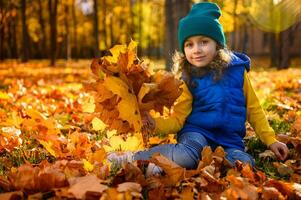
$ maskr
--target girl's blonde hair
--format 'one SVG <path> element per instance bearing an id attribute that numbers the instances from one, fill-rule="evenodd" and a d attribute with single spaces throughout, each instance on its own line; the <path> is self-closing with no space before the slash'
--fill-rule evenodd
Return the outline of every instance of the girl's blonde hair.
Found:
<path id="1" fill-rule="evenodd" d="M 173 63 L 172 72 L 177 76 L 182 78 L 189 87 L 190 85 L 190 81 L 192 73 L 196 76 L 202 76 L 209 72 L 210 71 L 212 71 L 214 76 L 214 81 L 216 81 L 220 80 L 223 74 L 223 73 L 228 66 L 231 60 L 231 52 L 225 47 L 218 45 L 217 46 L 217 53 L 213 60 L 207 65 L 209 66 L 199 68 L 197 67 L 193 67 L 187 60 L 184 54 L 177 51 L 174 53 L 173 58 Z"/>

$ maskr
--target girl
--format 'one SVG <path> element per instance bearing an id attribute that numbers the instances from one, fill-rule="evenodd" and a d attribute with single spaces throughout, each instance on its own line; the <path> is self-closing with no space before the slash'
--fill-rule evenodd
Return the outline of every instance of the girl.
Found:
<path id="1" fill-rule="evenodd" d="M 237 159 L 245 163 L 249 163 L 254 166 L 254 161 L 252 157 L 244 151 L 245 147 L 243 141 L 246 132 L 245 125 L 247 119 L 259 137 L 275 154 L 279 159 L 284 160 L 288 154 L 288 149 L 286 145 L 276 140 L 274 132 L 268 122 L 252 87 L 247 74 L 250 68 L 250 59 L 245 54 L 235 53 L 226 50 L 226 43 L 223 29 L 218 20 L 221 14 L 220 8 L 214 3 L 203 2 L 194 5 L 188 15 L 180 20 L 178 28 L 178 37 L 179 47 L 181 52 L 177 54 L 175 67 L 175 72 L 182 71 L 182 78 L 185 83 L 183 86 L 184 92 L 178 100 L 174 107 L 174 111 L 170 119 L 155 118 L 156 132 L 170 132 L 169 128 L 173 131 L 178 132 L 177 137 L 178 144 L 169 144 L 159 145 L 144 151 L 134 153 L 128 152 L 120 155 L 113 153 L 108 156 L 109 160 L 118 165 L 127 162 L 135 160 L 148 160 L 154 153 L 158 152 L 183 167 L 190 169 L 196 168 L 200 159 L 200 151 L 208 144 L 213 150 L 218 146 L 222 146 L 226 153 L 226 157 L 233 166 Z M 151 163 L 148 168 L 149 173 L 155 173 L 160 172 L 160 168 Z"/>

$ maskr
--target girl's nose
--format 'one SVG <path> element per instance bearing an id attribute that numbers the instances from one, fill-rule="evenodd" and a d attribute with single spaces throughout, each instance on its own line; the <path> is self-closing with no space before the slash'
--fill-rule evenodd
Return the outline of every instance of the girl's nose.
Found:
<path id="1" fill-rule="evenodd" d="M 194 52 L 195 53 L 200 53 L 201 51 L 201 46 L 199 45 L 195 45 Z"/>

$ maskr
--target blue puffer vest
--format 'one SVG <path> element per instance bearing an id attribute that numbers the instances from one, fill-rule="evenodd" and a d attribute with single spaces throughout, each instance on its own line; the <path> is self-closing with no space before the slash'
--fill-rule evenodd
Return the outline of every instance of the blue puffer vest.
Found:
<path id="1" fill-rule="evenodd" d="M 213 75 L 210 73 L 202 77 L 190 77 L 194 87 L 190 87 L 190 91 L 193 96 L 193 105 L 191 114 L 189 115 L 183 128 L 179 133 L 180 134 L 187 132 L 198 132 L 217 145 L 244 150 L 244 146 L 243 139 L 245 135 L 246 110 L 246 106 L 243 88 L 244 82 L 244 69 L 250 70 L 250 59 L 246 55 L 238 53 L 233 53 L 231 62 L 220 80 L 216 82 L 213 79 Z"/>

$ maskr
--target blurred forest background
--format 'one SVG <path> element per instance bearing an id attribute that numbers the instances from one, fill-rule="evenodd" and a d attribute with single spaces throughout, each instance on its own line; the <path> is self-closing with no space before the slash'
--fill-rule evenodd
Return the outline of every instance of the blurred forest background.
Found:
<path id="1" fill-rule="evenodd" d="M 80 59 L 91 59 L 105 55 L 108 49 L 116 44 L 127 43 L 132 39 L 138 42 L 139 48 L 138 52 L 139 56 L 165 60 L 168 69 L 171 65 L 171 56 L 177 48 L 177 24 L 179 19 L 187 14 L 192 4 L 201 1 L 191 0 L 0 0 L 0 57 L 2 61 L 8 59 L 17 59 L 22 62 L 26 62 L 31 59 L 49 59 L 49 63 L 54 66 L 57 59 L 75 60 Z M 301 5 L 301 0 L 216 0 L 210 2 L 215 2 L 221 7 L 223 14 L 221 19 L 227 39 L 229 49 L 246 53 L 252 57 L 267 57 L 270 65 L 281 69 L 292 66 L 292 60 L 301 56 L 301 19 L 300 15 Z"/>

